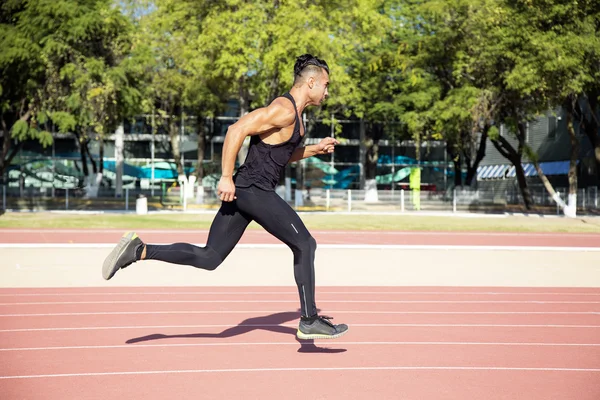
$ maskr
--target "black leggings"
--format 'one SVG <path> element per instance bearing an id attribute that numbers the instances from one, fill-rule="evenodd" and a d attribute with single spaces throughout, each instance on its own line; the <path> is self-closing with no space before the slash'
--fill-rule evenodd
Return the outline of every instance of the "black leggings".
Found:
<path id="1" fill-rule="evenodd" d="M 253 186 L 244 188 L 236 188 L 236 199 L 232 202 L 223 202 L 211 226 L 206 247 L 200 247 L 185 243 L 176 243 L 168 245 L 146 245 L 146 258 L 177 264 L 188 265 L 207 270 L 215 270 L 225 259 L 237 244 L 249 223 L 254 220 L 274 236 L 290 247 L 294 256 L 294 273 L 299 292 L 302 316 L 309 317 L 316 315 L 314 258 L 317 245 L 296 212 L 274 191 L 266 191 Z"/>

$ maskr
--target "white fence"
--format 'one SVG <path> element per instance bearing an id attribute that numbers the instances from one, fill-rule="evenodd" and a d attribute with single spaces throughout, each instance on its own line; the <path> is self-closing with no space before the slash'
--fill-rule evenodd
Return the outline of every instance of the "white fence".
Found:
<path id="1" fill-rule="evenodd" d="M 307 190 L 292 190 L 279 187 L 276 191 L 298 211 L 341 211 L 348 212 L 371 211 L 414 212 L 422 211 L 477 212 L 504 211 L 511 206 L 523 204 L 520 192 L 515 187 L 501 190 L 465 190 L 455 189 L 444 191 L 377 190 L 377 201 L 366 201 L 366 192 L 362 190 L 333 190 L 318 188 Z M 154 196 L 149 190 L 124 188 L 122 196 L 116 198 L 114 190 L 108 189 L 100 190 L 97 198 L 88 198 L 82 189 L 63 189 L 49 190 L 31 187 L 22 192 L 2 185 L 2 210 L 18 209 L 41 210 L 89 210 L 108 209 L 128 211 L 136 210 L 136 202 L 141 197 L 146 198 L 149 210 L 168 207 L 183 210 L 218 207 L 220 202 L 213 188 L 188 190 L 188 196 L 183 196 L 179 186 L 169 188 Z M 577 201 L 580 212 L 595 212 L 598 208 L 598 187 L 578 189 Z M 555 203 L 545 190 L 536 189 L 530 191 L 536 210 L 545 213 L 560 213 Z M 568 188 L 557 188 L 563 199 L 567 198 Z"/>

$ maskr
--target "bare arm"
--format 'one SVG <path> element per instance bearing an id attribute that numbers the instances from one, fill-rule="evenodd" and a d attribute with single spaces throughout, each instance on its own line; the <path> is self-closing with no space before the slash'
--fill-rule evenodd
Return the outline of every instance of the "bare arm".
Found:
<path id="1" fill-rule="evenodd" d="M 222 201 L 232 201 L 235 197 L 235 188 L 232 177 L 236 158 L 245 138 L 249 136 L 264 134 L 281 129 L 294 123 L 295 119 L 295 112 L 292 107 L 285 107 L 282 102 L 276 100 L 268 106 L 263 108 L 258 109 L 244 116 L 234 124 L 229 127 L 224 142 L 222 157 L 222 176 L 218 186 L 218 194 Z"/>
<path id="2" fill-rule="evenodd" d="M 322 139 L 317 145 L 311 145 L 295 149 L 291 157 L 289 162 L 293 162 L 316 155 L 330 154 L 334 151 L 335 145 L 339 143 L 336 139 L 329 137 Z"/>

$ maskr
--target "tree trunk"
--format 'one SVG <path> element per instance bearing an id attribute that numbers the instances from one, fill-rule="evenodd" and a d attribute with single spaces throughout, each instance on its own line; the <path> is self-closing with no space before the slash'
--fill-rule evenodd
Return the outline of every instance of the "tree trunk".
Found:
<path id="1" fill-rule="evenodd" d="M 589 121 L 586 117 L 588 115 L 581 111 L 584 119 L 583 129 L 594 149 L 596 172 L 596 177 L 598 181 L 600 177 L 600 124 L 597 118 L 596 114 L 598 107 L 598 98 L 597 100 L 598 93 L 591 93 L 586 99 L 586 101 L 590 115 Z"/>
<path id="2" fill-rule="evenodd" d="M 450 157 L 452 161 L 453 165 L 454 177 L 454 187 L 462 187 L 462 158 L 460 152 L 456 152 L 453 147 L 453 145 L 449 145 L 447 142 L 446 147 L 446 152 Z"/>
<path id="3" fill-rule="evenodd" d="M 11 136 L 5 120 L 2 117 L 1 122 L 3 133 L 3 140 L 2 149 L 0 155 L 0 179 L 3 179 L 6 171 L 11 162 L 7 160 L 7 158 L 11 145 Z"/>
<path id="4" fill-rule="evenodd" d="M 579 153 L 579 143 L 573 126 L 572 113 L 567 108 L 566 112 L 567 128 L 569 134 L 571 147 L 570 158 L 570 162 L 568 175 L 569 187 L 568 204 L 569 212 L 573 217 L 576 215 L 577 201 L 577 190 L 578 186 L 577 177 L 577 161 Z"/>
<path id="5" fill-rule="evenodd" d="M 203 160 L 204 160 L 206 144 L 205 119 L 202 115 L 198 115 L 197 118 L 198 123 L 197 124 L 198 133 L 197 135 L 198 139 L 197 150 L 197 155 L 196 176 L 199 187 L 202 187 L 202 181 L 204 177 L 204 167 Z"/>
<path id="6" fill-rule="evenodd" d="M 99 139 L 99 151 L 98 168 L 98 172 L 96 178 L 96 185 L 99 189 L 102 183 L 103 173 L 103 169 L 104 147 L 104 135 L 101 135 Z"/>
<path id="7" fill-rule="evenodd" d="M 371 128 L 365 138 L 366 154 L 365 176 L 366 180 L 374 180 L 376 177 L 379 146 L 379 140 L 381 139 L 383 132 L 383 128 L 377 124 L 370 124 L 370 128 Z"/>
<path id="8" fill-rule="evenodd" d="M 372 138 L 368 138 L 365 143 L 367 148 L 366 155 L 366 159 L 365 176 L 366 180 L 372 180 L 376 178 L 376 172 L 378 156 L 378 152 L 379 146 L 376 140 Z"/>
<path id="9" fill-rule="evenodd" d="M 184 171 L 181 158 L 181 149 L 180 142 L 181 140 L 179 131 L 173 114 L 169 119 L 169 124 L 168 122 L 169 130 L 169 136 L 171 144 L 172 152 L 175 164 L 177 169 L 178 175 L 184 175 Z"/>
<path id="10" fill-rule="evenodd" d="M 83 177 L 79 179 L 78 187 L 83 188 L 88 184 L 89 172 L 87 161 L 86 151 L 85 146 L 85 140 L 81 133 L 75 131 L 74 133 L 76 141 L 80 155 L 80 160 L 82 165 L 82 169 Z"/>
<path id="11" fill-rule="evenodd" d="M 486 145 L 490 126 L 486 124 L 483 130 L 480 140 L 475 159 L 472 165 L 468 165 L 467 173 L 465 183 L 467 186 L 471 186 L 476 175 L 478 167 L 480 163 L 484 157 L 486 152 Z"/>
<path id="12" fill-rule="evenodd" d="M 100 136 L 99 145 L 99 173 L 102 174 L 103 174 L 103 168 L 104 148 L 104 135 Z"/>
<path id="13" fill-rule="evenodd" d="M 540 167 L 538 162 L 534 160 L 533 163 L 538 175 L 544 186 L 553 199 L 565 214 L 565 215 L 570 217 L 574 217 L 574 215 L 570 215 L 569 210 L 567 207 L 565 202 L 561 199 L 560 194 L 555 191 L 552 185 L 547 178 Z"/>
<path id="14" fill-rule="evenodd" d="M 531 210 L 533 207 L 533 203 L 529 189 L 527 184 L 520 158 L 519 160 L 513 163 L 515 167 L 516 176 L 518 181 L 519 187 L 521 191 L 525 206 L 527 210 Z"/>
<path id="15" fill-rule="evenodd" d="M 371 124 L 371 128 L 365 139 L 366 152 L 365 159 L 366 164 L 365 167 L 365 201 L 370 202 L 374 202 L 378 201 L 377 185 L 376 180 L 377 166 L 379 146 L 379 141 L 382 135 L 383 131 L 382 127 L 381 127 L 376 124 Z"/>
<path id="16" fill-rule="evenodd" d="M 531 196 L 525 177 L 523 168 L 521 162 L 521 156 L 504 137 L 500 136 L 498 138 L 492 141 L 492 143 L 497 150 L 501 154 L 511 162 L 515 168 L 517 179 L 526 210 L 531 210 L 533 206 L 533 202 Z"/>
<path id="17" fill-rule="evenodd" d="M 239 80 L 238 85 L 239 83 L 238 94 L 239 92 L 238 98 L 240 106 L 240 110 L 239 117 L 243 117 L 248 111 L 248 99 L 247 94 L 245 88 L 245 80 L 243 76 Z M 250 139 L 249 137 L 246 137 L 237 155 L 238 165 L 240 165 L 245 161 L 248 151 Z"/>
<path id="18" fill-rule="evenodd" d="M 82 151 L 84 151 L 91 162 L 92 166 L 92 174 L 85 178 L 86 198 L 97 198 L 98 194 L 99 184 L 101 180 L 101 176 L 98 172 L 98 168 L 97 164 L 92 155 L 89 149 L 89 139 L 87 139 L 82 142 Z"/>
<path id="19" fill-rule="evenodd" d="M 86 140 L 84 143 L 85 150 L 90 161 L 92 166 L 92 172 L 93 174 L 97 174 L 98 172 L 98 168 L 97 164 L 92 155 L 89 149 L 89 140 Z"/>
<path id="20" fill-rule="evenodd" d="M 13 118 L 9 119 L 8 124 L 4 117 L 0 119 L 4 137 L 0 162 L 0 178 L 3 177 L 10 164 L 22 146 L 24 142 L 20 142 L 17 147 L 12 149 L 9 155 L 9 151 L 11 148 L 11 132 L 12 128 L 17 121 L 27 121 L 30 117 L 33 111 L 28 110 L 17 119 L 13 121 Z"/>

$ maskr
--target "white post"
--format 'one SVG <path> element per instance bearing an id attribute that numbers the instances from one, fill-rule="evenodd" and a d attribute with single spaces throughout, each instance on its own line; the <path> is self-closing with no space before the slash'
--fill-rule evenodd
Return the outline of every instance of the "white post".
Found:
<path id="1" fill-rule="evenodd" d="M 348 191 L 348 211 L 349 213 L 352 209 L 352 196 L 350 188 Z"/>
<path id="2" fill-rule="evenodd" d="M 597 197 L 598 191 L 598 187 L 595 187 L 595 191 L 593 192 L 595 192 L 594 207 L 597 208 L 598 208 L 598 195 Z"/>
<path id="3" fill-rule="evenodd" d="M 66 188 L 66 210 L 70 209 L 69 208 L 69 190 L 70 189 Z"/>
<path id="4" fill-rule="evenodd" d="M 53 138 L 52 145 L 52 186 L 51 191 L 53 200 L 55 199 L 55 195 L 56 175 L 56 162 L 55 145 L 55 141 Z M 54 124 L 52 124 L 52 135 L 54 139 Z"/>
<path id="5" fill-rule="evenodd" d="M 330 135 L 333 139 L 335 137 L 334 120 L 334 115 L 332 112 L 331 115 Z M 332 171 L 334 167 L 334 154 L 332 151 L 331 156 L 330 164 Z M 333 179 L 333 175 L 332 173 L 332 177 Z"/>
<path id="6" fill-rule="evenodd" d="M 456 192 L 456 188 L 454 188 L 453 191 L 453 212 L 456 213 L 457 207 L 457 201 Z"/>
<path id="7" fill-rule="evenodd" d="M 556 201 L 556 214 L 557 216 L 560 215 L 560 208 L 559 203 L 560 202 Z M 559 199 L 560 197 L 560 193 L 557 189 L 556 194 Z"/>
<path id="8" fill-rule="evenodd" d="M 392 147 L 391 152 L 392 158 L 391 156 L 392 165 L 391 169 L 392 173 L 391 184 L 391 190 L 392 200 L 393 202 L 394 194 L 394 188 L 395 184 L 394 180 L 395 170 L 395 157 L 394 150 L 395 142 L 395 138 L 393 138 L 392 141 Z"/>
<path id="9" fill-rule="evenodd" d="M 291 189 L 291 177 L 285 177 L 285 198 L 284 196 L 285 201 L 289 202 L 292 200 Z"/>
<path id="10" fill-rule="evenodd" d="M 204 202 L 204 188 L 201 183 L 197 186 L 196 203 L 197 204 L 203 204 Z"/>
<path id="11" fill-rule="evenodd" d="M 129 188 L 125 188 L 125 210 L 128 211 L 129 207 Z"/>
<path id="12" fill-rule="evenodd" d="M 586 190 L 584 187 L 582 190 L 582 209 L 585 210 L 586 206 Z"/>
<path id="13" fill-rule="evenodd" d="M 404 212 L 405 210 L 405 199 L 404 195 L 405 193 L 404 189 L 401 189 L 400 195 L 401 203 L 401 212 Z"/>
<path id="14" fill-rule="evenodd" d="M 326 189 L 326 210 L 329 211 L 330 205 L 330 189 Z"/>
<path id="15" fill-rule="evenodd" d="M 187 209 L 187 181 L 184 181 L 181 188 L 183 192 L 183 211 L 185 212 Z"/>
<path id="16" fill-rule="evenodd" d="M 184 128 L 184 117 L 183 108 L 181 111 L 181 126 L 179 140 L 180 156 L 182 168 L 185 175 L 185 155 L 183 149 L 183 139 L 185 131 Z"/>
<path id="17" fill-rule="evenodd" d="M 152 198 L 154 196 L 155 174 L 155 118 L 154 111 L 153 109 L 152 116 L 151 124 L 152 126 L 152 130 L 151 153 L 151 194 Z"/>
<path id="18" fill-rule="evenodd" d="M 296 208 L 304 206 L 302 190 L 296 189 L 295 190 L 294 203 Z"/>
<path id="19" fill-rule="evenodd" d="M 123 153 L 124 149 L 124 128 L 122 123 L 117 128 L 115 135 L 115 167 L 116 171 L 115 192 L 115 197 L 118 198 L 122 196 L 123 182 L 124 157 Z"/>

